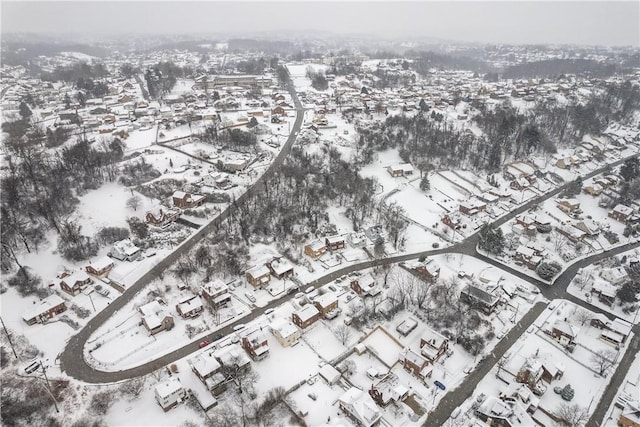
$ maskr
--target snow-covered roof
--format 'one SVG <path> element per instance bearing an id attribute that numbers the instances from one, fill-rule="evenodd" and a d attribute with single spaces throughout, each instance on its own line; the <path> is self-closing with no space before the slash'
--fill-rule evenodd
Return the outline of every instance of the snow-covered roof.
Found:
<path id="1" fill-rule="evenodd" d="M 356 418 L 363 427 L 369 427 L 376 423 L 381 418 L 381 412 L 369 394 L 355 387 L 352 387 L 344 393 L 338 398 L 344 408 L 349 411 L 352 416 Z"/>
<path id="2" fill-rule="evenodd" d="M 327 292 L 326 294 L 320 295 L 315 298 L 314 297 L 314 302 L 318 303 L 323 308 L 327 307 L 332 304 L 338 300 L 337 296 L 332 292 Z"/>
<path id="3" fill-rule="evenodd" d="M 288 271 L 293 269 L 293 267 L 291 263 L 287 260 L 282 258 L 275 260 L 271 262 L 271 266 L 276 273 L 276 274 L 280 275 L 285 273 Z"/>
<path id="4" fill-rule="evenodd" d="M 251 275 L 254 278 L 270 274 L 269 269 L 265 266 L 267 265 L 257 265 L 247 270 L 246 273 Z"/>
<path id="5" fill-rule="evenodd" d="M 633 325 L 630 323 L 625 321 L 618 318 L 617 318 L 610 324 L 609 328 L 614 331 L 624 335 L 624 336 L 628 336 L 630 333 Z"/>
<path id="6" fill-rule="evenodd" d="M 84 282 L 88 280 L 90 280 L 90 278 L 86 272 L 82 270 L 78 270 L 71 275 L 62 279 L 65 283 L 71 286 L 72 286 L 79 282 Z"/>
<path id="7" fill-rule="evenodd" d="M 92 267 L 94 270 L 99 271 L 107 268 L 112 265 L 113 265 L 113 261 L 110 257 L 106 256 L 100 258 L 96 261 L 89 264 L 88 267 Z"/>
<path id="8" fill-rule="evenodd" d="M 222 366 L 214 356 L 212 352 L 208 351 L 197 355 L 188 360 L 188 362 L 197 373 L 203 378 L 207 377 L 215 372 Z"/>
<path id="9" fill-rule="evenodd" d="M 304 322 L 319 314 L 319 312 L 315 305 L 311 304 L 307 304 L 302 308 L 294 313 L 298 316 L 301 321 Z"/>
<path id="10" fill-rule="evenodd" d="M 43 314 L 48 311 L 52 308 L 57 306 L 65 302 L 59 295 L 53 294 L 43 299 L 41 303 L 35 307 L 30 309 L 23 314 L 23 320 L 28 321 L 37 317 Z"/>
<path id="11" fill-rule="evenodd" d="M 319 371 L 319 375 L 325 379 L 329 384 L 333 384 L 337 382 L 341 375 L 340 372 L 327 362 L 321 367 Z"/>
<path id="12" fill-rule="evenodd" d="M 191 298 L 186 301 L 179 303 L 178 305 L 180 312 L 185 313 L 189 312 L 193 310 L 202 309 L 203 305 L 201 299 L 197 296 L 193 297 L 195 298 Z"/>
<path id="13" fill-rule="evenodd" d="M 312 251 L 317 251 L 321 250 L 325 248 L 325 243 L 320 240 L 315 240 L 313 241 L 307 245 Z"/>
<path id="14" fill-rule="evenodd" d="M 155 392 L 158 397 L 162 398 L 166 398 L 177 392 L 183 388 L 179 378 L 174 376 L 170 379 L 157 384 L 155 388 Z"/>
<path id="15" fill-rule="evenodd" d="M 326 242 L 330 244 L 334 244 L 344 242 L 345 238 L 343 236 L 337 235 L 334 235 L 326 237 Z"/>
<path id="16" fill-rule="evenodd" d="M 574 326 L 565 321 L 559 320 L 558 320 L 553 323 L 553 328 L 569 336 L 574 337 L 576 336 L 576 331 Z"/>
<path id="17" fill-rule="evenodd" d="M 113 248 L 120 252 L 125 254 L 128 255 L 133 255 L 139 251 L 139 248 L 134 245 L 130 239 L 124 239 L 124 240 L 116 242 L 113 244 Z"/>
<path id="18" fill-rule="evenodd" d="M 633 209 L 627 206 L 622 204 L 619 204 L 614 207 L 613 211 L 619 213 L 623 215 L 630 215 L 633 213 Z"/>

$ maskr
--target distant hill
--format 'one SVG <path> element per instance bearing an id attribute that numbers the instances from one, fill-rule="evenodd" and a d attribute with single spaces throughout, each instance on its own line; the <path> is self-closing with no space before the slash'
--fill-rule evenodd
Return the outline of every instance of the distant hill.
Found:
<path id="1" fill-rule="evenodd" d="M 550 59 L 540 61 L 523 63 L 505 68 L 502 74 L 502 78 L 518 78 L 549 77 L 557 76 L 563 74 L 574 74 L 584 76 L 605 77 L 615 74 L 618 70 L 616 64 L 603 62 L 589 59 Z"/>
<path id="2" fill-rule="evenodd" d="M 107 56 L 110 53 L 109 50 L 101 47 L 75 43 L 70 43 L 20 42 L 5 42 L 2 43 L 2 63 L 8 65 L 21 65 L 26 66 L 28 62 L 40 56 L 54 56 L 63 52 L 76 52 L 100 58 Z"/>

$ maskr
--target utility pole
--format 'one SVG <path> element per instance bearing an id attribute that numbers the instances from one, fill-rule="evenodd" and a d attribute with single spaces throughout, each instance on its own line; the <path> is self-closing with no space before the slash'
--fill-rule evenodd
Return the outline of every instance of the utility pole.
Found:
<path id="1" fill-rule="evenodd" d="M 51 390 L 51 387 L 48 378 L 46 374 L 46 369 L 44 364 L 40 360 L 40 366 L 42 369 L 43 374 L 46 382 L 46 388 L 52 399 L 53 400 L 56 411 L 56 413 L 59 413 L 57 402 Z"/>
<path id="2" fill-rule="evenodd" d="M 16 352 L 10 335 L 3 321 L 0 316 L 0 321 L 2 324 L 2 326 L 10 344 L 13 353 L 16 359 L 18 359 L 17 353 Z"/>

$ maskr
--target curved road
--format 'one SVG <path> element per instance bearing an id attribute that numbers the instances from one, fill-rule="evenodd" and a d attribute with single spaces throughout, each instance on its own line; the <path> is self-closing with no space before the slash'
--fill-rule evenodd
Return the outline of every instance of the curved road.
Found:
<path id="1" fill-rule="evenodd" d="M 115 382 L 148 374 L 190 354 L 199 349 L 198 343 L 206 337 L 203 337 L 145 364 L 129 369 L 112 372 L 101 371 L 88 365 L 84 359 L 83 348 L 94 330 L 96 330 L 116 312 L 123 307 L 141 290 L 167 268 L 175 262 L 180 255 L 188 251 L 201 241 L 203 237 L 214 231 L 232 214 L 236 206 L 261 190 L 266 181 L 282 163 L 293 145 L 303 121 L 304 111 L 293 86 L 289 84 L 289 89 L 296 108 L 297 116 L 291 132 L 283 148 L 267 171 L 233 204 L 229 206 L 214 220 L 199 230 L 131 286 L 119 297 L 87 323 L 85 327 L 69 339 L 68 343 L 60 357 L 61 370 L 73 377 L 89 383 L 104 383 Z M 638 246 L 640 243 L 633 243 L 578 261 L 566 270 L 558 277 L 554 286 L 549 286 L 542 282 L 484 256 L 478 253 L 476 249 L 478 238 L 477 231 L 462 242 L 449 247 L 436 250 L 430 250 L 378 259 L 351 265 L 312 281 L 308 285 L 319 287 L 349 273 L 381 265 L 392 264 L 421 257 L 447 253 L 459 253 L 473 256 L 504 270 L 540 288 L 542 293 L 549 298 L 565 298 L 584 306 L 588 304 L 566 293 L 566 288 L 578 269 L 594 261 Z M 286 294 L 261 308 L 253 310 L 249 315 L 211 334 L 205 338 L 213 339 L 221 334 L 228 335 L 237 324 L 248 322 L 262 315 L 267 309 L 276 307 L 292 297 Z M 493 222 L 494 226 L 499 226 L 541 202 L 559 193 L 566 186 L 561 186 L 526 203 Z M 584 175 L 583 180 L 596 175 L 607 169 L 622 163 L 626 159 L 621 159 L 613 163 Z M 603 312 L 592 306 L 588 307 L 594 311 Z"/>

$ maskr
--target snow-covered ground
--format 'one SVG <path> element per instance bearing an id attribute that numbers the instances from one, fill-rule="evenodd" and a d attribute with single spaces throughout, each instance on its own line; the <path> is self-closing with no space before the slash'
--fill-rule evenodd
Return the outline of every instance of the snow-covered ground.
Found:
<path id="1" fill-rule="evenodd" d="M 544 364 L 558 367 L 562 372 L 562 377 L 548 383 L 546 392 L 541 396 L 538 407 L 553 414 L 565 402 L 553 389 L 570 384 L 576 393 L 570 403 L 575 404 L 590 415 L 596 406 L 609 381 L 610 376 L 600 376 L 593 360 L 593 353 L 601 349 L 616 351 L 613 347 L 600 339 L 601 330 L 590 326 L 589 320 L 584 323 L 574 317 L 581 309 L 567 301 L 555 300 L 549 306 L 550 310 L 546 310 L 536 320 L 533 326 L 506 353 L 500 363 L 495 365 L 476 388 L 474 393 L 461 407 L 463 411 L 462 419 L 466 421 L 474 418 L 471 406 L 479 395 L 483 394 L 487 397 L 498 397 L 501 391 L 505 391 L 507 384 L 515 382 L 515 377 L 527 360 L 539 360 Z M 557 321 L 567 320 L 577 330 L 576 347 L 573 353 L 567 353 L 561 345 L 545 333 Z M 539 408 L 533 413 L 533 417 L 545 423 L 553 423 L 548 416 Z M 628 340 L 627 345 L 617 352 L 614 365 L 609 372 L 613 372 L 628 347 Z"/>

